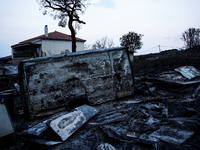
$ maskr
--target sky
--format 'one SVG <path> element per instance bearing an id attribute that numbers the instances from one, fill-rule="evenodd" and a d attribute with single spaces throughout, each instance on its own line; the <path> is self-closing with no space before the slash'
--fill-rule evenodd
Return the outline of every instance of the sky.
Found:
<path id="1" fill-rule="evenodd" d="M 105 36 L 113 40 L 115 47 L 120 46 L 120 37 L 129 32 L 135 32 L 144 35 L 142 38 L 143 45 L 141 49 L 137 51 L 136 55 L 140 55 L 159 52 L 159 44 L 161 51 L 172 49 L 184 49 L 184 43 L 181 39 L 182 33 L 190 28 L 200 28 L 200 8 L 199 10 L 200 0 L 90 0 L 90 4 L 83 15 L 80 15 L 80 19 L 86 22 L 86 24 L 81 26 L 81 30 L 77 30 L 77 37 L 87 40 L 85 44 L 90 45 L 95 44 L 95 41 L 100 39 Z M 29 38 L 44 34 L 44 26 L 48 25 L 49 32 L 58 31 L 63 33 L 70 34 L 69 28 L 63 28 L 58 26 L 58 20 L 54 20 L 51 16 L 43 14 L 36 0 L 1 0 L 0 5 L 1 5 L 0 14 L 0 57 L 11 55 L 11 46 Z"/>

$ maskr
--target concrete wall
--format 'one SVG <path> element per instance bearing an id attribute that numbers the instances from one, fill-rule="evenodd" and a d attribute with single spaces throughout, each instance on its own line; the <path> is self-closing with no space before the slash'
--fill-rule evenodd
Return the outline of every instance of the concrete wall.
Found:
<path id="1" fill-rule="evenodd" d="M 21 91 L 23 99 L 26 103 L 28 110 L 29 116 L 32 118 L 45 115 L 54 113 L 64 109 L 72 102 L 76 100 L 87 99 L 90 105 L 96 105 L 128 96 L 132 95 L 134 90 L 133 85 L 134 81 L 132 71 L 133 58 L 132 53 L 128 52 L 127 49 L 122 47 L 113 49 L 99 50 L 85 51 L 73 53 L 69 53 L 65 55 L 58 55 L 47 57 L 34 59 L 30 60 L 26 60 L 21 63 L 19 67 L 19 75 L 21 82 Z"/>
<path id="2" fill-rule="evenodd" d="M 42 42 L 42 46 L 41 50 L 45 53 L 46 53 L 46 56 L 58 54 L 61 54 L 61 52 L 66 52 L 64 51 L 68 49 L 71 53 L 72 49 L 72 43 L 71 41 L 51 40 L 47 40 L 43 39 Z M 80 50 L 84 50 L 84 42 L 76 42 L 77 47 L 77 51 Z"/>

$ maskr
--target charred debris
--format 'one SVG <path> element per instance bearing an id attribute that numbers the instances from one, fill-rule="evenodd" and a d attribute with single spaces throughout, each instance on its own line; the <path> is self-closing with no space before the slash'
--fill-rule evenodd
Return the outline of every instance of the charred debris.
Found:
<path id="1" fill-rule="evenodd" d="M 200 72 L 198 66 L 191 63 L 181 63 L 178 59 L 174 66 L 165 67 L 171 63 L 166 62 L 162 68 L 155 65 L 164 60 L 163 56 L 168 55 L 161 53 L 160 56 L 153 57 L 148 56 L 136 57 L 133 62 L 133 54 L 123 47 L 109 49 L 86 51 L 33 59 L 22 61 L 18 67 L 18 74 L 6 75 L 1 75 L 0 110 L 2 116 L 0 120 L 6 123 L 0 125 L 1 129 L 0 136 L 1 149 L 46 149 L 50 150 L 61 149 L 75 149 L 120 150 L 135 149 L 140 150 L 182 149 L 200 149 L 200 103 Z M 173 51 L 174 56 L 179 51 Z M 155 69 L 155 73 L 148 73 Z M 146 67 L 140 65 L 141 61 Z M 195 57 L 192 62 L 196 62 Z M 139 70 L 140 66 L 144 70 Z"/>

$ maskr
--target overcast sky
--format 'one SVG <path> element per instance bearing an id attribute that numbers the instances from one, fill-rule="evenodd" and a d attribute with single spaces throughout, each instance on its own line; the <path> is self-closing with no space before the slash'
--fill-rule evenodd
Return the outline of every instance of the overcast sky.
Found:
<path id="1" fill-rule="evenodd" d="M 81 29 L 77 31 L 77 37 L 87 40 L 86 44 L 92 45 L 95 41 L 105 36 L 113 40 L 116 46 L 120 46 L 119 38 L 123 35 L 131 31 L 144 35 L 142 40 L 144 44 L 137 54 L 142 54 L 159 52 L 158 45 L 161 45 L 161 50 L 176 48 L 181 48 L 185 45 L 180 39 L 183 32 L 189 28 L 193 27 L 196 28 L 200 28 L 200 8 L 199 10 L 200 0 L 90 0 L 91 3 L 86 10 L 84 15 L 81 15 L 81 19 L 86 22 L 86 25 L 82 25 Z M 0 19 L 1 20 L 0 27 L 0 58 L 11 54 L 11 45 L 17 44 L 21 41 L 40 35 L 44 34 L 44 26 L 48 24 L 49 32 L 57 31 L 70 34 L 69 28 L 64 28 L 58 27 L 58 21 L 47 15 L 44 16 L 40 10 L 36 0 L 1 0 Z"/>

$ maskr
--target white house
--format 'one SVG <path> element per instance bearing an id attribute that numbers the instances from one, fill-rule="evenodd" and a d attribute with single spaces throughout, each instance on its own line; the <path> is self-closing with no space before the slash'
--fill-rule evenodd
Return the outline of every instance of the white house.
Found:
<path id="1" fill-rule="evenodd" d="M 57 31 L 52 32 L 48 33 L 48 28 L 46 24 L 45 29 L 45 34 L 39 36 L 20 42 L 17 44 L 11 46 L 12 50 L 12 58 L 31 58 L 47 56 L 52 55 L 59 54 L 72 51 L 72 40 L 71 36 Z M 80 38 L 76 38 L 76 41 L 77 51 L 79 50 L 83 50 L 84 48 L 84 43 L 86 40 Z"/>

